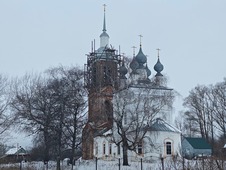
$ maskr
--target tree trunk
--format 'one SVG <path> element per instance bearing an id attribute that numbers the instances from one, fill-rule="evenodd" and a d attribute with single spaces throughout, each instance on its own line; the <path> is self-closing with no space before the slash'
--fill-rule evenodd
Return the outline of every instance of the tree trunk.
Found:
<path id="1" fill-rule="evenodd" d="M 73 127 L 74 125 L 74 131 L 72 143 L 72 152 L 70 160 L 71 162 L 71 170 L 73 170 L 74 161 L 75 153 L 75 144 L 77 136 L 77 132 L 76 134 L 77 130 L 77 110 L 75 116 L 74 114 L 74 119 L 73 124 L 74 122 Z"/>
<path id="2" fill-rule="evenodd" d="M 58 170 L 62 169 L 60 167 L 60 157 L 58 155 L 57 160 L 57 170 Z"/>
<path id="3" fill-rule="evenodd" d="M 48 166 L 49 156 L 49 148 L 50 148 L 48 136 L 48 129 L 45 129 L 44 132 L 44 142 L 45 146 L 44 155 L 44 163 L 46 166 L 46 170 L 48 170 Z"/>
<path id="4" fill-rule="evenodd" d="M 123 143 L 123 166 L 128 166 L 129 165 L 128 162 L 128 154 L 127 150 L 128 152 L 127 143 L 126 141 L 124 142 Z"/>
<path id="5" fill-rule="evenodd" d="M 60 164 L 61 158 L 61 151 L 62 143 L 61 139 L 62 141 L 62 136 L 63 126 L 64 116 L 65 104 L 63 100 L 63 97 L 61 96 L 60 95 L 61 105 L 60 107 L 61 109 L 59 124 L 59 129 L 57 129 L 58 135 L 58 149 L 57 164 L 57 170 L 61 170 Z"/>

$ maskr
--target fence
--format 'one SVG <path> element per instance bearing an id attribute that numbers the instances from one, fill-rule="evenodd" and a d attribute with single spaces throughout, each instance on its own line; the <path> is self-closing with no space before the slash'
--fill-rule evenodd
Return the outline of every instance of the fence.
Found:
<path id="1" fill-rule="evenodd" d="M 129 166 L 122 166 L 123 161 L 122 158 L 116 158 L 113 160 L 105 160 L 97 159 L 87 161 L 83 160 L 78 160 L 74 166 L 73 170 L 179 170 L 177 169 L 184 170 L 209 170 L 226 169 L 226 160 L 222 160 L 216 159 L 212 157 L 205 157 L 193 160 L 185 160 L 180 157 L 174 158 L 164 158 L 160 159 L 160 158 L 156 159 L 156 158 L 152 160 L 151 158 L 148 159 L 143 157 L 139 158 L 129 157 Z M 3 170 L 47 170 L 45 164 L 42 162 L 21 162 L 23 163 L 7 164 L 0 164 L 0 169 Z M 69 165 L 65 162 L 61 162 L 61 170 L 71 170 L 71 165 Z M 48 166 L 48 170 L 56 170 L 56 162 L 52 161 L 49 161 Z"/>

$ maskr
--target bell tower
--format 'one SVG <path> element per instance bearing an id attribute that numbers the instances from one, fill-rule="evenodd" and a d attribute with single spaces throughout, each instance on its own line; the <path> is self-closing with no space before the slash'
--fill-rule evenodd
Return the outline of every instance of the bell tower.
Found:
<path id="1" fill-rule="evenodd" d="M 85 85 L 88 91 L 88 121 L 85 126 L 83 130 L 82 139 L 82 154 L 83 159 L 93 159 L 93 140 L 95 136 L 105 132 L 112 128 L 113 122 L 113 107 L 112 105 L 113 91 L 119 89 L 119 74 L 118 69 L 122 62 L 120 54 L 118 54 L 116 50 L 109 46 L 109 36 L 106 31 L 106 27 L 105 10 L 106 5 L 104 5 L 104 15 L 103 28 L 102 32 L 100 36 L 100 46 L 96 51 L 95 47 L 95 43 L 96 42 L 92 43 L 92 47 L 91 51 L 87 56 L 87 62 L 85 65 Z"/>

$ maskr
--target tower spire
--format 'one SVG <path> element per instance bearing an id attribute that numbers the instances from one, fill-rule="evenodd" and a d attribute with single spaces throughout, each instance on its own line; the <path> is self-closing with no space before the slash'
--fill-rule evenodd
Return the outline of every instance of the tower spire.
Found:
<path id="1" fill-rule="evenodd" d="M 106 32 L 106 27 L 105 14 L 106 8 L 106 4 L 102 5 L 104 6 L 104 16 L 103 27 L 103 31 Z"/>
<path id="2" fill-rule="evenodd" d="M 103 26 L 103 30 L 101 31 L 103 31 L 100 36 L 100 47 L 104 47 L 108 46 L 109 42 L 109 36 L 106 31 L 106 22 L 105 18 L 106 4 L 102 5 L 104 6 L 104 15 Z"/>

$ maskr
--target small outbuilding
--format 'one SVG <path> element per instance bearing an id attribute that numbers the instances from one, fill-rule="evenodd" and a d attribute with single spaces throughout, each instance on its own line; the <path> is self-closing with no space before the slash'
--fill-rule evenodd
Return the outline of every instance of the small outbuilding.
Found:
<path id="1" fill-rule="evenodd" d="M 0 162 L 3 163 L 7 163 L 11 162 L 11 163 L 23 161 L 26 161 L 29 157 L 30 156 L 24 148 L 20 147 L 14 147 L 16 148 L 12 148 L 7 151 L 5 155 L 0 158 Z"/>
<path id="2" fill-rule="evenodd" d="M 212 153 L 212 149 L 210 145 L 206 140 L 207 139 L 202 138 L 186 137 L 185 136 L 182 140 L 182 155 L 187 159 L 191 159 L 204 156 L 210 156 Z"/>

